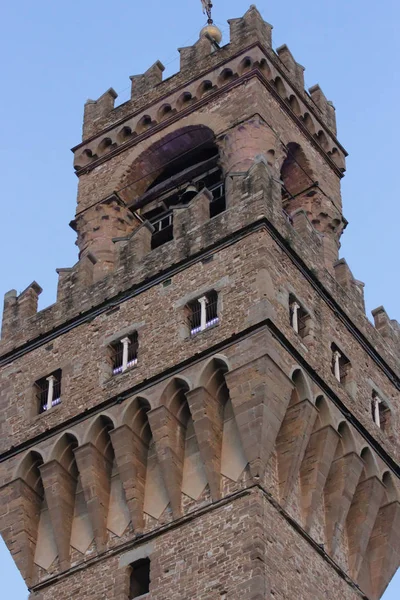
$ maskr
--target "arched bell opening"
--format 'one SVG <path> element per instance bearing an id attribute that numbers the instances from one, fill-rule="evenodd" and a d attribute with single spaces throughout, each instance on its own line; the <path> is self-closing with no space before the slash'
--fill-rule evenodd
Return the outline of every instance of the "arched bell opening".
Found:
<path id="1" fill-rule="evenodd" d="M 282 193 L 283 208 L 290 214 L 294 210 L 300 207 L 306 209 L 310 202 L 310 196 L 315 194 L 315 190 L 309 189 L 313 187 L 314 180 L 313 173 L 309 161 L 300 145 L 296 143 L 289 143 L 286 147 L 286 157 L 281 167 Z"/>
<path id="2" fill-rule="evenodd" d="M 135 160 L 121 186 L 124 190 L 123 194 L 132 211 L 138 211 L 144 219 L 150 221 L 154 228 L 151 245 L 153 250 L 173 239 L 173 207 L 187 204 L 205 188 L 211 192 L 210 205 L 210 218 L 216 216 L 225 210 L 225 189 L 223 175 L 219 162 L 219 150 L 212 130 L 205 126 L 190 126 L 171 133 L 154 144 Z"/>

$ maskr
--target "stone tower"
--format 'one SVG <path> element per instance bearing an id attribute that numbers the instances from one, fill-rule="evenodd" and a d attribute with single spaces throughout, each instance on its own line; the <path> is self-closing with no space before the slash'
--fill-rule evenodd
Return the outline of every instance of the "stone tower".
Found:
<path id="1" fill-rule="evenodd" d="M 57 303 L 37 313 L 40 286 L 35 282 L 18 296 L 14 290 L 6 294 L 0 350 L 1 432 L 0 531 L 31 592 L 31 600 L 130 600 L 137 598 L 152 600 L 379 600 L 400 562 L 399 412 L 400 327 L 381 307 L 374 311 L 375 328 L 365 315 L 362 287 L 338 252 L 344 221 L 340 192 L 346 153 L 336 137 L 335 110 L 318 85 L 304 92 L 303 70 L 286 45 L 272 51 L 270 26 L 253 5 L 242 18 L 230 20 L 230 43 L 220 47 L 215 30 L 205 29 L 195 46 L 180 48 L 180 72 L 163 82 L 163 65 L 158 61 L 143 74 L 132 76 L 132 99 L 114 108 L 116 93 L 111 89 L 85 106 L 82 142 L 73 149 L 80 188 L 74 226 L 80 259 L 74 267 L 60 270 Z"/>

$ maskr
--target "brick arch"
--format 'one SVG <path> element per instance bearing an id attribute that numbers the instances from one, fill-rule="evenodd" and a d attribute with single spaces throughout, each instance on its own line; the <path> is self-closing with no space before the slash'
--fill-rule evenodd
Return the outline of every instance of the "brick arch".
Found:
<path id="1" fill-rule="evenodd" d="M 69 433 L 63 433 L 55 443 L 51 451 L 49 460 L 56 460 L 63 466 L 66 471 L 77 475 L 77 469 L 74 454 L 74 449 L 79 446 L 79 442 L 75 434 Z"/>
<path id="2" fill-rule="evenodd" d="M 190 384 L 185 378 L 173 378 L 166 386 L 160 398 L 160 404 L 165 406 L 176 418 L 186 426 L 190 416 L 190 412 L 185 393 L 190 390 Z"/>
<path id="3" fill-rule="evenodd" d="M 226 398 L 228 393 L 225 381 L 225 375 L 229 370 L 228 364 L 224 358 L 217 357 L 213 357 L 204 367 L 200 375 L 197 386 L 206 388 L 210 394 L 216 398 L 222 397 Z"/>
<path id="4" fill-rule="evenodd" d="M 135 200 L 143 194 L 160 175 L 164 169 L 176 161 L 183 158 L 187 153 L 194 150 L 212 147 L 215 142 L 215 136 L 213 131 L 204 124 L 185 126 L 171 132 L 153 143 L 136 158 L 123 174 L 117 187 L 125 201 L 129 203 Z"/>
<path id="5" fill-rule="evenodd" d="M 395 480 L 392 474 L 389 471 L 383 472 L 382 481 L 386 489 L 385 492 L 385 499 L 386 503 L 396 502 L 400 502 L 400 490 L 398 486 L 396 486 Z"/>
<path id="6" fill-rule="evenodd" d="M 340 436 L 337 452 L 337 457 L 346 455 L 352 452 L 356 452 L 356 442 L 352 431 L 349 425 L 346 421 L 341 421 L 338 426 L 338 432 Z"/>
<path id="7" fill-rule="evenodd" d="M 290 195 L 294 196 L 311 186 L 315 178 L 313 170 L 309 159 L 300 144 L 293 142 L 289 142 L 286 146 L 286 156 L 281 166 L 281 178 L 285 189 Z"/>
<path id="8" fill-rule="evenodd" d="M 324 427 L 328 425 L 332 425 L 333 420 L 331 411 L 330 404 L 322 394 L 316 397 L 315 405 L 318 410 L 318 413 L 316 421 L 316 426 L 320 427 Z"/>
<path id="9" fill-rule="evenodd" d="M 313 396 L 309 382 L 307 377 L 303 371 L 300 367 L 295 367 L 292 372 L 291 377 L 294 384 L 294 388 L 292 392 L 292 396 L 290 401 L 290 405 L 306 400 L 312 401 Z"/>
<path id="10" fill-rule="evenodd" d="M 124 425 L 128 425 L 137 436 L 148 444 L 151 438 L 151 434 L 147 414 L 151 407 L 149 401 L 143 397 L 136 397 L 130 401 L 122 416 L 122 422 Z"/>
<path id="11" fill-rule="evenodd" d="M 109 436 L 109 432 L 115 428 L 115 422 L 107 415 L 100 415 L 91 423 L 85 437 L 85 443 L 90 443 L 103 453 L 106 455 L 110 451 L 111 445 Z"/>
<path id="12" fill-rule="evenodd" d="M 42 453 L 35 449 L 28 452 L 21 461 L 17 467 L 15 474 L 15 479 L 21 479 L 40 495 L 43 495 L 43 486 L 40 472 L 40 468 L 44 461 Z"/>
<path id="13" fill-rule="evenodd" d="M 376 459 L 373 453 L 370 448 L 366 445 L 361 451 L 360 455 L 364 463 L 364 474 L 366 479 L 370 477 L 375 476 L 379 477 L 379 470 Z"/>

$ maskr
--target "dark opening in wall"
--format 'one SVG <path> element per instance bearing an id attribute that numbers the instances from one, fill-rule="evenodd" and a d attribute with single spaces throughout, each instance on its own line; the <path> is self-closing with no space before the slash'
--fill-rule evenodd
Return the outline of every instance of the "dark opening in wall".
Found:
<path id="1" fill-rule="evenodd" d="M 61 403 L 61 385 L 62 373 L 61 369 L 59 369 L 35 382 L 35 394 L 38 405 L 38 412 L 42 413 Z"/>
<path id="2" fill-rule="evenodd" d="M 131 566 L 130 585 L 130 589 L 129 600 L 133 600 L 142 596 L 149 593 L 150 579 L 150 559 L 146 558 L 135 562 Z"/>
<path id="3" fill-rule="evenodd" d="M 389 430 L 390 426 L 391 413 L 385 401 L 381 399 L 377 392 L 374 391 L 373 394 L 371 404 L 371 409 L 372 417 L 374 422 L 381 430 L 386 432 Z"/>
<path id="4" fill-rule="evenodd" d="M 218 308 L 218 294 L 214 291 L 209 291 L 201 297 L 191 302 L 187 306 L 189 327 L 191 337 L 219 323 Z"/>
<path id="5" fill-rule="evenodd" d="M 332 343 L 331 347 L 332 355 L 332 372 L 338 380 L 338 381 L 344 385 L 349 382 L 351 374 L 351 363 L 350 361 L 336 344 Z"/>
<path id="6" fill-rule="evenodd" d="M 137 332 L 133 332 L 133 333 L 111 344 L 111 355 L 113 370 L 113 375 L 116 375 L 125 371 L 137 365 L 138 359 L 138 336 Z"/>
<path id="7" fill-rule="evenodd" d="M 289 300 L 290 322 L 292 327 L 299 335 L 303 339 L 310 334 L 311 330 L 311 318 L 309 314 L 302 305 L 293 294 L 289 294 Z"/>

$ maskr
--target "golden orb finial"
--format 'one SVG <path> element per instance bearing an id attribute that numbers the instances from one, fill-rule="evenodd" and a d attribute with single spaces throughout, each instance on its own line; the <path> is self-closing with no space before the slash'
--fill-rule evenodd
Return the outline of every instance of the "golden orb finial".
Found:
<path id="1" fill-rule="evenodd" d="M 200 37 L 207 36 L 219 45 L 222 40 L 222 33 L 220 29 L 213 23 L 212 15 L 212 11 L 213 5 L 211 0 L 201 0 L 203 8 L 203 13 L 207 14 L 208 20 L 208 24 L 202 29 L 200 33 Z"/>
<path id="2" fill-rule="evenodd" d="M 204 27 L 203 28 L 200 33 L 200 37 L 206 36 L 207 35 L 209 37 L 218 44 L 220 44 L 222 40 L 222 33 L 220 29 L 215 25 L 213 23 L 209 24 L 208 24 Z"/>

